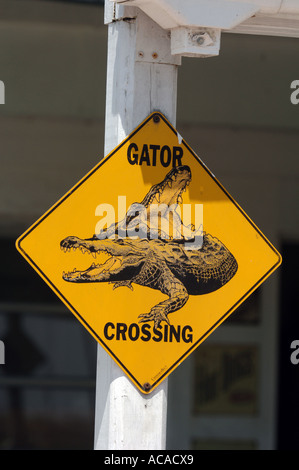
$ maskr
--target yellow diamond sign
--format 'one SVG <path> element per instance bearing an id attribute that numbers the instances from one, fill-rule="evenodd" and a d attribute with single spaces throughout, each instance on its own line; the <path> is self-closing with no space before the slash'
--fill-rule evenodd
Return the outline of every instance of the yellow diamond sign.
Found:
<path id="1" fill-rule="evenodd" d="M 118 364 L 143 393 L 149 393 L 173 370 L 263 282 L 281 263 L 281 256 L 220 183 L 161 113 L 153 113 L 113 151 L 108 155 L 17 240 L 17 249 Z"/>

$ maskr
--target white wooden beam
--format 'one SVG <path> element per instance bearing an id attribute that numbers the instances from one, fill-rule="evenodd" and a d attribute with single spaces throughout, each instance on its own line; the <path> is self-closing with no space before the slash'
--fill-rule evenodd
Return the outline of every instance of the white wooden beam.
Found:
<path id="1" fill-rule="evenodd" d="M 100 345 L 98 348 L 97 371 L 96 404 L 94 450 L 163 450 L 166 446 L 167 397 L 167 379 L 155 389 L 151 395 L 147 396 L 142 395 L 129 380 L 114 361 L 108 355 Z"/>
<path id="2" fill-rule="evenodd" d="M 177 71 L 180 58 L 171 56 L 169 34 L 140 10 L 129 16 L 125 9 L 111 10 L 107 1 L 105 5 L 110 8 L 105 12 L 108 25 L 108 52 L 105 133 L 105 154 L 109 153 L 153 111 L 161 111 L 174 126 L 176 122 Z M 166 445 L 167 389 L 168 381 L 167 377 L 152 393 L 146 395 L 141 393 L 109 355 L 98 345 L 96 397 L 95 435 L 94 450 L 164 450 Z M 142 361 L 142 357 L 135 360 Z"/>
<path id="3" fill-rule="evenodd" d="M 158 17 L 157 11 L 161 16 L 158 21 L 165 22 L 169 22 L 168 28 L 179 26 L 211 26 L 207 22 L 212 15 L 213 17 L 212 21 L 229 21 L 232 19 L 239 23 L 243 21 L 243 17 L 251 12 L 265 14 L 299 14 L 299 4 L 298 0 L 183 0 L 146 0 L 109 0 L 112 2 L 128 6 L 131 5 L 136 6 L 147 12 L 153 19 L 153 16 Z M 226 18 L 220 18 L 220 13 L 226 13 Z M 239 13 L 239 20 L 235 15 Z"/>
<path id="4" fill-rule="evenodd" d="M 188 27 L 197 27 L 224 28 L 229 29 L 255 14 L 260 8 L 250 2 L 219 0 L 126 0 L 109 0 L 124 5 L 138 6 L 141 9 L 164 29 L 173 29 L 181 26 Z"/>
<path id="5" fill-rule="evenodd" d="M 278 14 L 270 15 L 258 14 L 253 17 L 245 21 L 239 25 L 232 29 L 228 31 L 223 30 L 222 32 L 225 32 L 241 34 L 262 35 L 270 36 L 299 38 L 299 14 Z"/>
<path id="6" fill-rule="evenodd" d="M 299 37 L 299 0 L 164 0 L 109 0 L 116 6 L 129 10 L 134 6 L 140 8 L 163 28 L 169 31 L 173 39 L 172 54 L 200 57 L 218 55 L 220 47 L 220 34 L 224 32 L 291 37 Z M 200 45 L 191 39 L 197 35 L 206 36 L 207 40 Z M 214 38 L 213 45 L 210 41 L 209 36 Z"/>

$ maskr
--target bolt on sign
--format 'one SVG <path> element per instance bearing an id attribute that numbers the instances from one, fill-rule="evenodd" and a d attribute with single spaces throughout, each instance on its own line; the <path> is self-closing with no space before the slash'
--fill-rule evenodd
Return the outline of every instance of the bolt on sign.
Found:
<path id="1" fill-rule="evenodd" d="M 17 240 L 18 250 L 143 393 L 149 393 L 166 377 L 244 301 L 281 263 L 281 256 L 241 208 L 162 114 L 154 112 Z"/>

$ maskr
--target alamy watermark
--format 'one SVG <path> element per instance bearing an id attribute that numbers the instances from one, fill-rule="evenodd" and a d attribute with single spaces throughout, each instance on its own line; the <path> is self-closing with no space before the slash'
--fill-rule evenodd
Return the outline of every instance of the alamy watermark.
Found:
<path id="1" fill-rule="evenodd" d="M 291 359 L 292 364 L 297 365 L 299 362 L 299 340 L 293 340 L 290 346 L 291 349 L 293 350 L 290 356 L 290 361 Z"/>
<path id="2" fill-rule="evenodd" d="M 0 365 L 4 365 L 5 363 L 5 349 L 4 342 L 0 340 Z"/>
<path id="3" fill-rule="evenodd" d="M 139 238 L 184 240 L 185 248 L 193 249 L 195 244 L 197 247 L 202 245 L 203 232 L 203 204 L 152 204 L 148 207 L 139 203 L 134 203 L 126 211 L 126 196 L 118 196 L 117 216 L 113 204 L 103 203 L 97 206 L 94 214 L 101 217 L 95 227 L 95 235 L 100 239 L 115 238 L 116 232 L 119 238 L 129 238 L 134 239 Z"/>
<path id="4" fill-rule="evenodd" d="M 293 105 L 297 105 L 299 102 L 299 80 L 293 80 L 291 83 L 290 88 L 295 90 L 291 93 L 290 97 L 290 100 Z"/>
<path id="5" fill-rule="evenodd" d="M 1 79 L 0 81 L 0 104 L 5 104 L 5 86 L 3 81 Z"/>

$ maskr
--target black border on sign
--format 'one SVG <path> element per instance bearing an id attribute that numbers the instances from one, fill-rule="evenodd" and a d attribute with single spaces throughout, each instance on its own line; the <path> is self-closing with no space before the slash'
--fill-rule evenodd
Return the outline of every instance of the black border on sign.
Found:
<path id="1" fill-rule="evenodd" d="M 177 135 L 177 131 L 167 120 L 161 112 L 154 112 L 147 117 L 133 132 L 102 160 L 95 167 L 55 204 L 22 235 L 16 240 L 16 246 L 18 250 L 29 262 L 32 266 L 75 315 L 79 318 L 82 323 L 114 359 L 143 393 L 151 393 L 155 387 L 166 378 L 174 368 L 178 365 L 228 316 L 282 263 L 282 258 L 280 254 L 272 245 L 241 208 L 221 184 L 207 167 L 182 138 L 181 144 L 185 146 L 203 168 L 253 227 L 264 240 L 277 256 L 278 260 L 251 288 L 202 336 L 171 366 L 152 384 L 149 391 L 145 391 L 142 384 L 141 384 L 104 342 L 74 307 L 57 288 L 24 250 L 21 245 L 22 241 L 45 219 L 60 205 L 70 196 L 90 177 L 124 145 L 155 116 L 159 116 L 175 135 Z"/>

